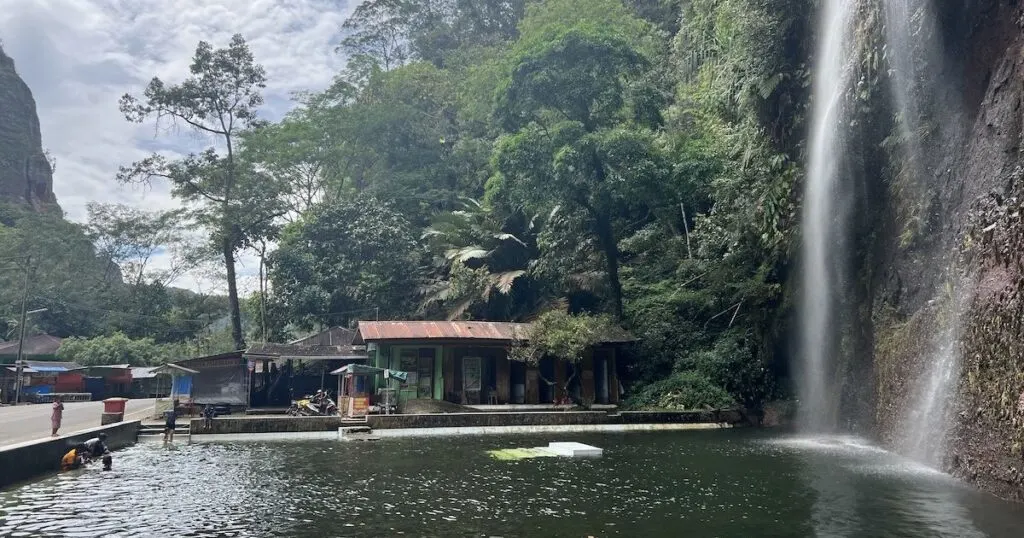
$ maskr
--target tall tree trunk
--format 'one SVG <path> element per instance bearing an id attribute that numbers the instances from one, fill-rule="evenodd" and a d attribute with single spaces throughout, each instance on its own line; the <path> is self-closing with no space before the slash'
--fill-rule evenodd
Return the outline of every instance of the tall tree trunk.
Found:
<path id="1" fill-rule="evenodd" d="M 232 339 L 236 350 L 242 350 L 246 349 L 246 344 L 243 336 L 240 315 L 240 306 L 237 288 L 233 242 L 231 238 L 231 230 L 225 230 L 225 236 L 222 240 L 222 244 L 228 287 L 228 293 L 231 324 Z"/>
<path id="2" fill-rule="evenodd" d="M 223 226 L 223 234 L 222 245 L 228 284 L 229 304 L 231 320 L 232 337 L 236 350 L 245 350 L 246 346 L 242 330 L 235 269 L 234 247 L 238 232 L 235 224 L 230 218 L 230 201 L 232 200 L 233 188 L 235 181 L 235 168 L 231 130 L 225 128 L 225 138 L 227 150 L 227 181 L 224 191 L 224 198 L 222 210 Z"/>
<path id="3" fill-rule="evenodd" d="M 613 302 L 614 314 L 619 321 L 624 320 L 624 313 L 621 282 L 619 276 L 619 253 L 610 218 L 606 215 L 600 214 L 594 216 L 598 238 L 605 256 L 607 273 Z"/>
<path id="4" fill-rule="evenodd" d="M 597 235 L 606 259 L 606 268 L 613 301 L 614 314 L 617 320 L 621 322 L 624 318 L 621 283 L 619 277 L 619 252 L 611 218 L 607 208 L 612 207 L 610 200 L 602 199 L 603 203 L 592 203 L 587 201 L 584 194 L 583 205 L 589 212 L 594 221 Z M 591 156 L 596 181 L 600 184 L 607 181 L 604 165 L 598 153 L 594 151 Z M 588 132 L 593 130 L 587 128 Z"/>

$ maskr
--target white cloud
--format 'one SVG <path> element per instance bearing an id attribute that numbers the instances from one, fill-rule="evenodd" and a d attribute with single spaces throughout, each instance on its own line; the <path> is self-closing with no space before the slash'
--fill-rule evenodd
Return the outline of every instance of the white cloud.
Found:
<path id="1" fill-rule="evenodd" d="M 217 47 L 226 45 L 232 34 L 242 33 L 257 59 L 269 72 L 264 117 L 276 120 L 288 110 L 293 92 L 324 89 L 345 63 L 334 51 L 341 24 L 354 8 L 354 0 L 5 0 L 0 15 L 0 39 L 36 98 L 44 145 L 57 159 L 53 190 L 70 220 L 85 221 L 85 205 L 91 201 L 127 203 L 150 209 L 175 207 L 166 184 L 146 189 L 119 186 L 114 179 L 119 166 L 138 159 L 155 150 L 183 153 L 201 148 L 197 140 L 185 136 L 158 136 L 152 124 L 134 125 L 126 122 L 118 110 L 118 98 L 126 92 L 139 93 L 153 75 L 173 83 L 187 76 L 192 54 L 201 39 Z M 224 290 L 223 282 L 198 274 L 184 276 L 176 285 L 211 292 Z M 240 287 L 251 290 L 255 286 L 258 261 L 251 255 L 240 259 Z"/>

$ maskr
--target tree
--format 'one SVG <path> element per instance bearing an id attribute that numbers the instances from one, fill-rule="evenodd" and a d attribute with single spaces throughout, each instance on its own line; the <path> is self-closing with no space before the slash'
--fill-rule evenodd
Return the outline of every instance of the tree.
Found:
<path id="1" fill-rule="evenodd" d="M 180 358 L 181 354 L 178 346 L 156 344 L 152 338 L 132 339 L 119 331 L 111 335 L 91 338 L 69 338 L 64 340 L 57 352 L 57 357 L 64 361 L 73 362 L 86 366 L 125 364 L 136 366 L 161 365 Z"/>
<path id="2" fill-rule="evenodd" d="M 347 323 L 352 320 L 377 314 L 386 319 L 393 316 L 406 316 L 413 311 L 417 276 L 422 260 L 411 224 L 388 204 L 370 196 L 365 195 L 349 200 L 320 206 L 297 222 L 285 227 L 278 249 L 268 261 L 273 300 L 283 304 L 291 319 L 302 328 L 324 327 Z"/>
<path id="3" fill-rule="evenodd" d="M 340 148 L 333 147 L 332 141 L 329 135 L 331 127 L 321 120 L 325 118 L 326 114 L 317 114 L 315 109 L 301 107 L 291 112 L 281 123 L 269 125 L 243 133 L 243 154 L 246 161 L 254 163 L 260 169 L 281 182 L 287 219 L 293 221 L 310 210 L 326 198 L 333 197 L 329 183 L 334 159 Z"/>
<path id="4" fill-rule="evenodd" d="M 61 215 L 49 212 L 38 213 L 26 207 L 0 204 L 0 314 L 6 327 L 0 327 L 0 338 L 5 337 L 19 318 L 18 313 L 25 288 L 25 275 L 29 276 L 28 309 L 47 308 L 45 312 L 32 316 L 30 321 L 41 331 L 61 337 L 78 334 L 96 334 L 104 330 L 110 321 L 108 312 L 116 307 L 116 293 L 122 285 L 119 275 L 107 271 L 108 263 L 99 257 L 80 225 L 63 220 Z"/>
<path id="5" fill-rule="evenodd" d="M 112 267 L 116 267 L 127 284 L 138 286 L 146 282 L 168 285 L 202 261 L 202 252 L 191 243 L 183 210 L 161 211 L 150 212 L 118 204 L 104 204 L 92 202 L 87 204 L 88 222 L 85 229 L 96 248 L 99 256 L 108 259 Z M 168 254 L 169 266 L 160 270 L 151 266 L 152 259 L 159 254 Z"/>
<path id="6" fill-rule="evenodd" d="M 358 5 L 351 16 L 342 24 L 342 30 L 348 34 L 337 48 L 338 52 L 344 52 L 359 60 L 368 59 L 377 67 L 386 71 L 405 65 L 410 56 L 408 37 L 409 29 L 412 24 L 417 2 L 410 0 L 368 0 Z"/>
<path id="7" fill-rule="evenodd" d="M 425 230 L 421 238 L 426 239 L 434 255 L 434 268 L 436 276 L 423 289 L 425 296 L 422 308 L 428 309 L 436 303 L 445 308 L 448 320 L 458 318 L 477 305 L 483 305 L 484 319 L 514 318 L 531 312 L 529 304 L 507 305 L 504 315 L 498 314 L 495 300 L 500 294 L 510 303 L 517 282 L 521 282 L 520 289 L 528 287 L 530 263 L 536 256 L 535 233 L 539 223 L 536 217 L 525 222 L 514 215 L 506 220 L 497 215 L 493 208 L 474 199 L 466 198 L 463 202 L 464 209 L 439 214 L 432 219 L 431 226 Z M 507 227 L 522 224 L 513 234 Z"/>
<path id="8" fill-rule="evenodd" d="M 368 0 L 360 3 L 342 27 L 345 36 L 336 50 L 350 55 L 349 77 L 355 80 L 365 80 L 366 75 L 376 69 L 388 71 L 398 68 L 411 61 L 426 61 L 440 67 L 445 64 L 448 55 L 458 51 L 493 45 L 513 39 L 517 34 L 517 24 L 524 14 L 527 0 Z"/>
<path id="9" fill-rule="evenodd" d="M 509 358 L 536 366 L 542 358 L 548 358 L 577 365 L 583 360 L 587 351 L 592 349 L 611 336 L 623 335 L 623 330 L 609 316 L 595 316 L 586 314 L 574 315 L 555 310 L 544 313 L 531 323 L 528 330 L 516 335 L 516 340 L 509 352 Z M 579 369 L 573 368 L 572 373 L 561 388 L 566 394 Z M 550 384 L 555 384 L 549 380 L 544 380 Z"/>
<path id="10" fill-rule="evenodd" d="M 121 170 L 118 177 L 122 183 L 143 182 L 162 177 L 171 182 L 175 196 L 199 205 L 198 218 L 211 229 L 211 234 L 223 257 L 227 281 L 233 341 L 238 349 L 245 349 L 235 269 L 235 255 L 252 236 L 265 230 L 282 212 L 275 201 L 280 189 L 265 175 L 242 163 L 236 154 L 236 140 L 243 129 L 258 125 L 257 108 L 264 102 L 261 94 L 266 78 L 264 68 L 256 63 L 242 35 L 235 35 L 227 48 L 215 49 L 205 41 L 199 42 L 190 69 L 191 75 L 178 85 L 168 85 L 156 77 L 147 86 L 142 101 L 127 93 L 121 99 L 120 108 L 128 121 L 141 122 L 149 118 L 181 122 L 223 149 L 223 156 L 214 146 L 176 161 L 170 161 L 156 154 Z"/>
<path id="11" fill-rule="evenodd" d="M 639 80 L 648 62 L 635 46 L 614 31 L 583 22 L 573 26 L 551 27 L 517 47 L 510 72 L 498 93 L 497 115 L 510 133 L 497 142 L 494 159 L 500 185 L 535 207 L 558 206 L 584 212 L 604 255 L 613 311 L 619 320 L 624 316 L 619 268 L 619 251 L 615 220 L 624 209 L 644 203 L 661 204 L 665 198 L 658 192 L 664 185 L 669 168 L 650 128 L 653 116 L 639 113 L 627 98 L 629 85 Z"/>

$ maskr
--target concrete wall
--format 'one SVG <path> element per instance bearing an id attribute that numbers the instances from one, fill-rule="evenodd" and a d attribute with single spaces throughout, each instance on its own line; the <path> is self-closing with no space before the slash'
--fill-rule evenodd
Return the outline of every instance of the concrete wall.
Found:
<path id="1" fill-rule="evenodd" d="M 36 477 L 59 471 L 61 457 L 75 445 L 104 432 L 108 435 L 107 444 L 112 451 L 135 444 L 140 426 L 140 420 L 113 424 L 90 429 L 71 435 L 54 439 L 27 442 L 0 448 L 0 488 L 5 488 Z"/>
<path id="2" fill-rule="evenodd" d="M 515 426 L 418 428 L 376 430 L 373 435 L 382 438 L 424 437 L 437 437 L 461 435 L 508 435 L 531 434 L 598 433 L 616 433 L 662 431 L 707 430 L 732 427 L 728 424 L 712 423 L 675 423 L 671 424 L 579 424 L 557 425 Z M 346 440 L 343 433 L 339 438 Z"/>
<path id="3" fill-rule="evenodd" d="M 624 412 L 611 414 L 601 411 L 568 412 L 564 411 L 544 412 L 467 413 L 389 415 L 374 415 L 367 417 L 368 424 L 374 431 L 387 429 L 408 428 L 465 428 L 525 426 L 564 426 L 568 425 L 623 424 L 631 425 L 642 424 L 726 424 L 735 425 L 745 423 L 745 418 L 740 411 L 720 411 L 639 412 Z"/>
<path id="4" fill-rule="evenodd" d="M 203 419 L 191 419 L 190 424 L 190 432 L 195 435 L 254 434 L 290 432 L 303 432 L 336 431 L 345 424 L 340 416 L 326 417 L 307 417 L 273 416 L 271 417 L 226 417 L 213 419 L 213 429 L 205 430 Z"/>
<path id="5" fill-rule="evenodd" d="M 740 410 L 711 410 L 705 411 L 624 411 L 609 417 L 615 419 L 614 423 L 623 424 L 678 424 L 717 423 L 738 424 L 747 422 L 747 418 Z"/>

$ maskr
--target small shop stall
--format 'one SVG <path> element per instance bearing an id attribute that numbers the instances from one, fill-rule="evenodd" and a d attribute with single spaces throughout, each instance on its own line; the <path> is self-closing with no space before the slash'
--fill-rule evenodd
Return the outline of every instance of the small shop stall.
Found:
<path id="1" fill-rule="evenodd" d="M 371 393 L 373 385 L 372 378 L 379 375 L 383 376 L 385 380 L 396 379 L 403 380 L 407 378 L 408 373 L 358 364 L 348 364 L 330 373 L 338 376 L 338 407 L 341 414 L 348 417 L 360 417 L 371 413 L 376 406 L 371 406 Z M 388 410 L 392 408 L 394 402 L 384 401 L 382 408 Z"/>

